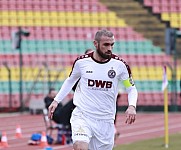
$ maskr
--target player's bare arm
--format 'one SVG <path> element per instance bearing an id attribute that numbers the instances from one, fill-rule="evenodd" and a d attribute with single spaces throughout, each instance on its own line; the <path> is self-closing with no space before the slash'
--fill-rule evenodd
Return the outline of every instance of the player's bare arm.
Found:
<path id="1" fill-rule="evenodd" d="M 128 106 L 128 107 L 125 113 L 126 113 L 126 122 L 124 123 L 128 124 L 131 124 L 135 122 L 136 118 L 136 108 L 133 106 L 132 105 Z"/>

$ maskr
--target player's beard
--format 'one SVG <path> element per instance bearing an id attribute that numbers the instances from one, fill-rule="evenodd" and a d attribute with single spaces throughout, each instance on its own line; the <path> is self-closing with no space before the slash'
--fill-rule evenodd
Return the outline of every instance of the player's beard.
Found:
<path id="1" fill-rule="evenodd" d="M 109 50 L 108 52 L 104 53 L 100 50 L 100 44 L 98 44 L 98 47 L 97 52 L 101 58 L 102 57 L 104 59 L 110 59 L 112 54 L 113 53 Z M 107 54 L 106 55 L 106 53 L 107 53 Z"/>

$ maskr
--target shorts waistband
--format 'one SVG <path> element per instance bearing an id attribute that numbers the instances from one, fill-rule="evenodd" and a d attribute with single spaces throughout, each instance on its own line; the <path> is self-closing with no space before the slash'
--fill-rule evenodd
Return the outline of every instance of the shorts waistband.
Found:
<path id="1" fill-rule="evenodd" d="M 81 109 L 76 107 L 79 112 L 86 118 L 88 118 L 94 121 L 101 121 L 105 122 L 114 123 L 114 120 L 112 119 L 101 119 L 95 118 L 91 116 L 88 115 L 80 110 Z"/>

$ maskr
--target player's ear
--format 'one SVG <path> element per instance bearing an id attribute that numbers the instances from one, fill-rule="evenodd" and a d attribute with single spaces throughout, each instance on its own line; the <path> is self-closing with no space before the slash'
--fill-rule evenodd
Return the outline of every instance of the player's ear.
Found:
<path id="1" fill-rule="evenodd" d="M 98 41 L 94 40 L 93 43 L 96 49 L 98 48 Z"/>

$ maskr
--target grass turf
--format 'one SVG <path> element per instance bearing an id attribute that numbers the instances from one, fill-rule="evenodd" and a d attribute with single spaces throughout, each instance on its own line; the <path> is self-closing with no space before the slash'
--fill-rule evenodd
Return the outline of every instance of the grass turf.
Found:
<path id="1" fill-rule="evenodd" d="M 181 150 L 181 132 L 180 134 L 176 134 L 172 135 L 169 136 L 169 147 L 167 148 L 165 148 L 164 139 L 164 137 L 158 138 L 147 140 L 137 142 L 129 144 L 121 145 L 116 146 L 113 150 Z"/>

